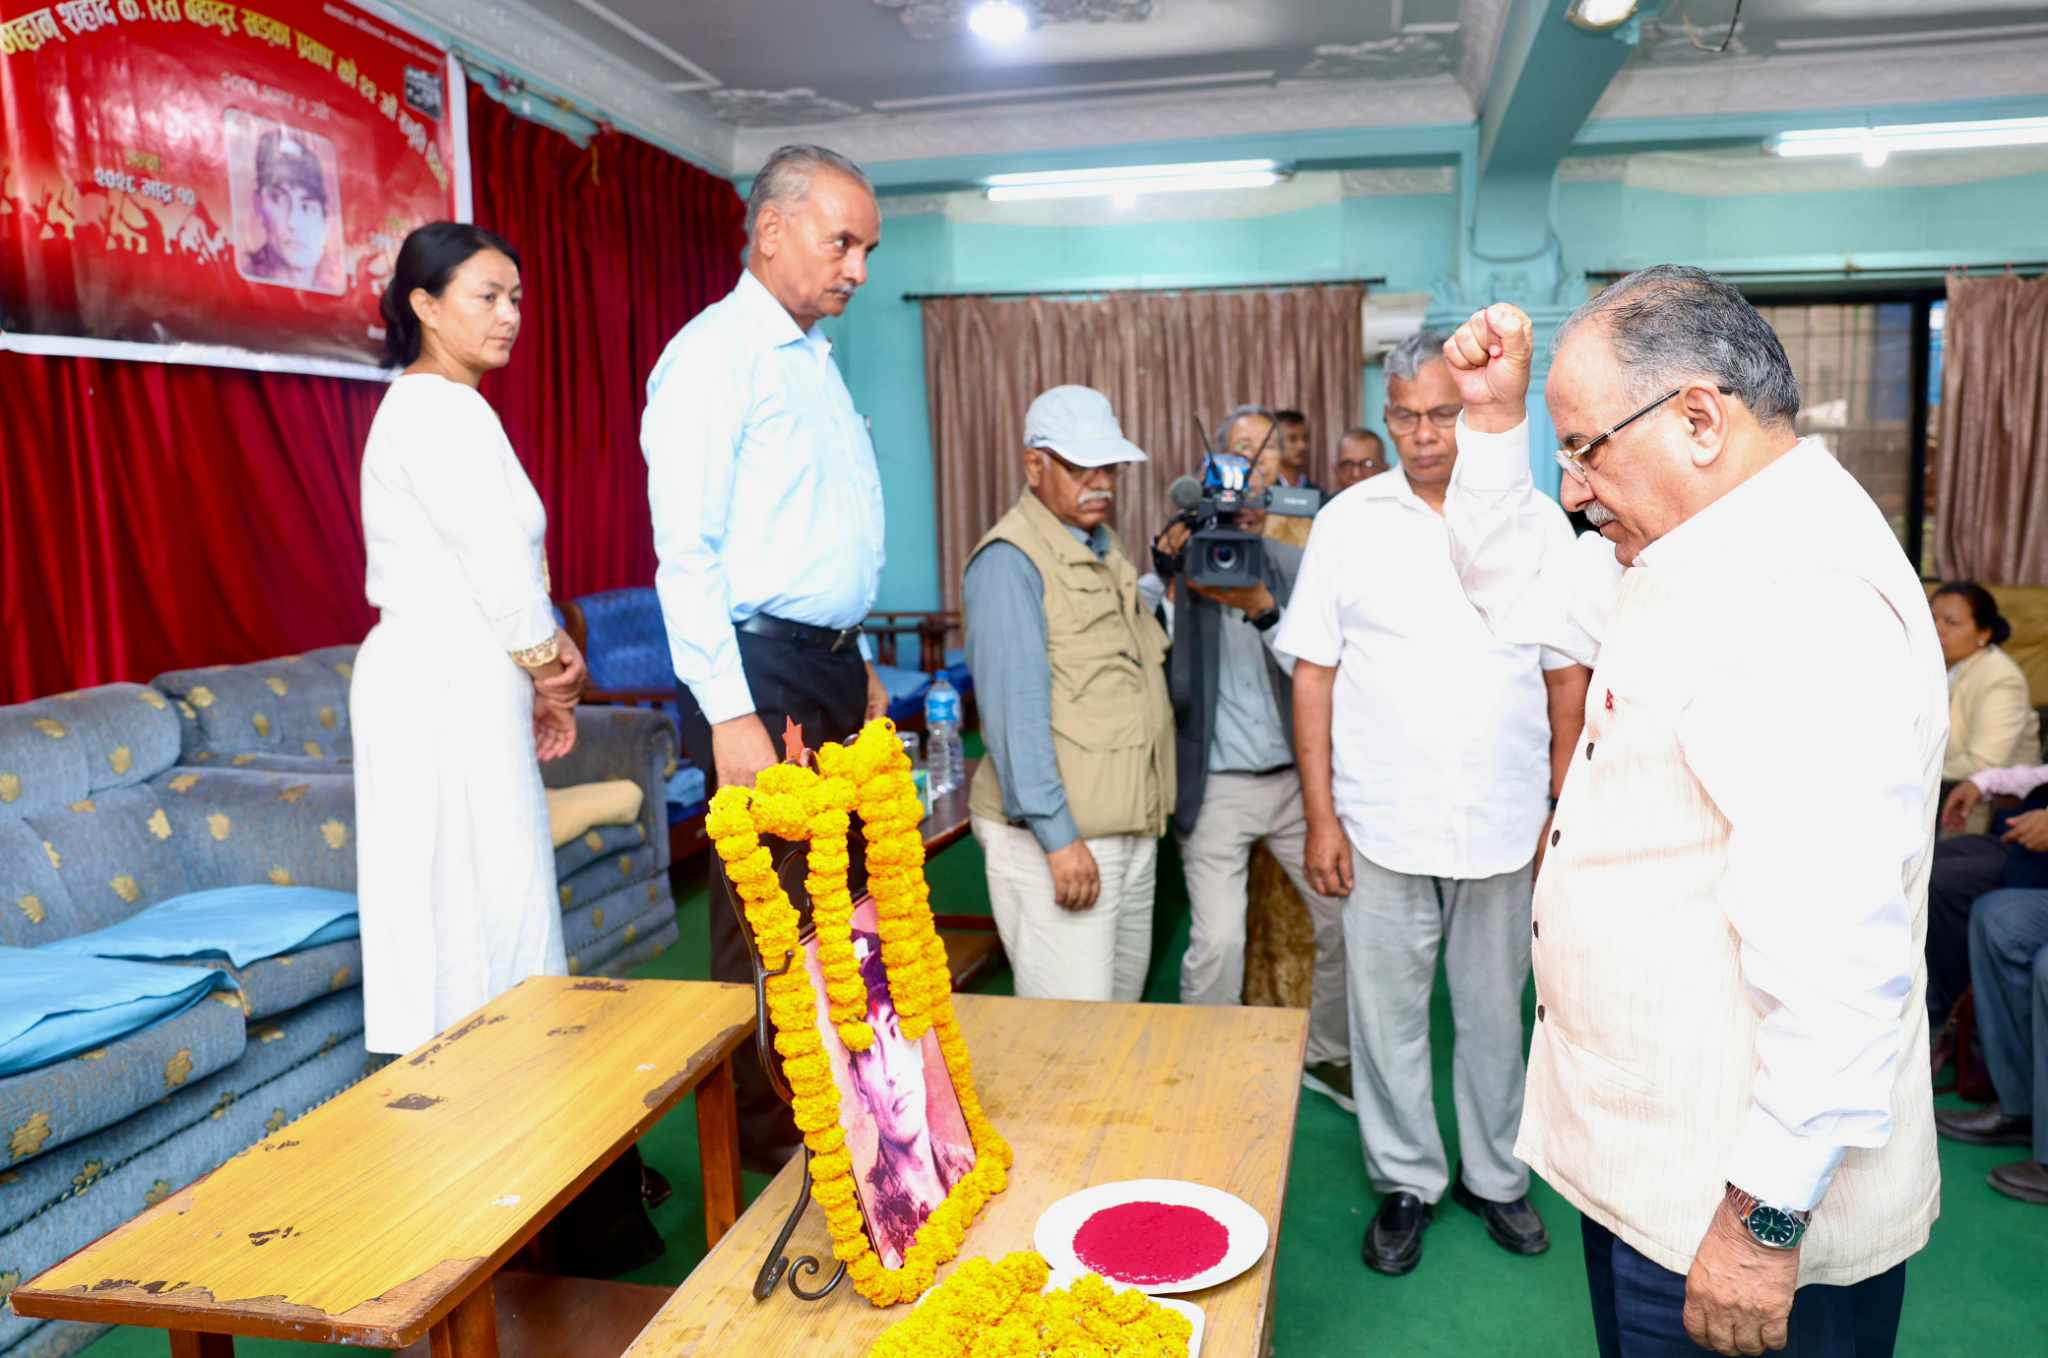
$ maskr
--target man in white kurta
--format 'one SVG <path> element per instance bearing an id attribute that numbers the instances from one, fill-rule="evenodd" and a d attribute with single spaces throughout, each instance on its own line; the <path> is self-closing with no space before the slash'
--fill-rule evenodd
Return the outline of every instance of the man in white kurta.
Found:
<path id="1" fill-rule="evenodd" d="M 1468 595 L 1502 636 L 1550 645 L 1593 667 L 1583 742 L 1563 787 L 1531 922 L 1538 1007 L 1518 1154 L 1581 1210 L 1597 1333 L 1604 1358 L 1693 1353 L 1891 1354 L 1908 1258 L 1925 1244 L 1938 1209 L 1921 949 L 1937 787 L 1948 722 L 1944 672 L 1920 583 L 1879 511 L 1819 440 L 1796 437 L 1797 382 L 1774 334 L 1733 288 L 1699 271 L 1664 265 L 1613 284 L 1561 329 L 1546 394 L 1566 469 L 1562 498 L 1600 530 L 1560 547 L 1531 481 L 1525 404 L 1533 342 L 1527 316 L 1504 304 L 1476 314 L 1445 346 L 1465 401 L 1447 511 L 1453 557 Z M 1783 771 L 1795 760 L 1834 771 L 1826 797 Z"/>

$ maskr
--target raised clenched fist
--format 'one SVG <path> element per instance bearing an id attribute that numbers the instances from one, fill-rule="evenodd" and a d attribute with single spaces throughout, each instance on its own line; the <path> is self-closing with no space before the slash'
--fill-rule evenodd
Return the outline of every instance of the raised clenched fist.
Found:
<path id="1" fill-rule="evenodd" d="M 1465 406 L 1467 422 L 1478 428 L 1502 432 L 1523 421 L 1533 355 L 1533 328 L 1527 315 L 1513 304 L 1497 303 L 1472 315 L 1444 345 L 1444 354 Z"/>

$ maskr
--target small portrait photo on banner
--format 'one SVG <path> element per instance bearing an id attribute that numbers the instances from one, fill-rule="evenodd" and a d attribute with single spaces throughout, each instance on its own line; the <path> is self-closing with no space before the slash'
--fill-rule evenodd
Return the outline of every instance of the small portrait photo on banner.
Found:
<path id="1" fill-rule="evenodd" d="M 814 936 L 806 941 L 806 962 L 818 1000 L 817 1024 L 839 1094 L 841 1114 L 857 1192 L 871 1243 L 884 1267 L 898 1268 L 925 1220 L 975 1164 L 973 1144 L 936 1035 L 929 1032 L 914 1044 L 902 1035 L 884 971 L 874 900 L 864 896 L 854 908 L 852 940 L 867 993 L 867 1018 L 876 1038 L 868 1051 L 849 1052 L 830 1019 L 825 980 Z"/>
<path id="2" fill-rule="evenodd" d="M 250 281 L 336 296 L 344 290 L 341 260 L 339 180 L 335 147 L 324 135 L 231 108 L 222 114 L 230 175 L 236 262 L 239 273 Z"/>

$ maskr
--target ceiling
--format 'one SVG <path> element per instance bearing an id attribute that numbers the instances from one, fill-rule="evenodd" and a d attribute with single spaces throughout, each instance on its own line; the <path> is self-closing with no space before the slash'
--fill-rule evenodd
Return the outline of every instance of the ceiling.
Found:
<path id="1" fill-rule="evenodd" d="M 1011 45 L 993 46 L 964 30 L 969 0 L 437 0 L 392 0 L 454 33 L 462 45 L 503 59 L 718 166 L 744 174 L 796 131 L 872 161 L 1235 135 L 1471 120 L 1483 95 L 1509 0 L 1016 0 L 1035 15 L 1031 32 Z M 1728 30 L 1736 0 L 1666 0 L 1599 116 L 1813 107 L 1818 99 L 1865 104 L 2048 92 L 2048 11 L 2039 0 L 1743 0 L 1740 23 Z M 1928 46 L 1971 42 L 1995 61 L 1971 64 L 1970 88 L 1958 88 L 1955 64 L 1925 60 Z M 1807 70 L 1832 62 L 1832 79 L 1815 84 Z M 1858 85 L 1859 62 L 1873 78 Z"/>

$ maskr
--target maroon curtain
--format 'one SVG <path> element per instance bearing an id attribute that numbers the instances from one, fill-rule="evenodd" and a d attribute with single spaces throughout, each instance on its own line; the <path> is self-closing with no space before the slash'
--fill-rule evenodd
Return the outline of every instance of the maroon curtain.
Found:
<path id="1" fill-rule="evenodd" d="M 357 497 L 359 454 L 383 387 L 376 383 L 152 363 L 0 353 L 0 704 L 117 679 L 141 680 L 182 665 L 244 661 L 360 638 L 372 620 L 362 592 L 363 542 Z"/>
<path id="2" fill-rule="evenodd" d="M 364 554 L 358 504 L 359 453 L 384 388 L 378 383 L 185 366 L 0 353 L 0 704 L 116 679 L 143 680 L 174 666 L 240 662 L 360 639 L 374 619 L 362 596 Z M 503 233 L 524 255 L 527 323 L 512 365 L 485 385 L 550 514 L 550 555 L 558 596 L 651 581 L 654 563 L 637 429 L 645 378 L 668 337 L 737 278 L 744 206 L 730 184 L 644 143 L 606 133 L 588 151 L 540 126 L 520 121 L 472 90 L 471 133 L 476 220 Z"/>

